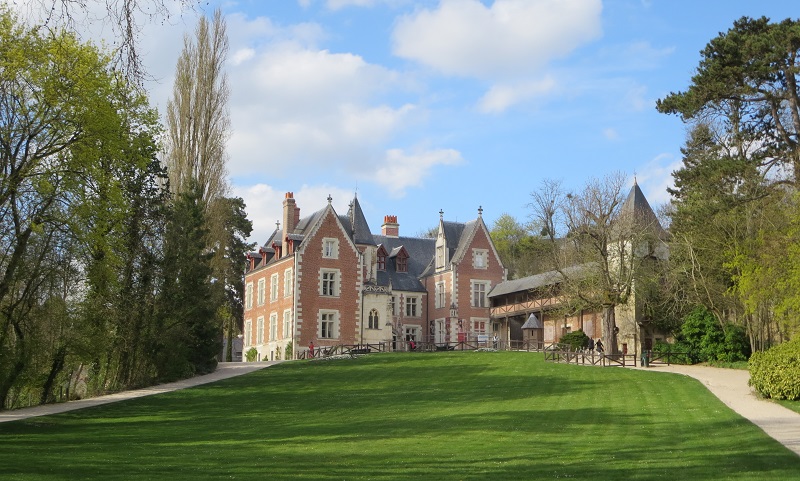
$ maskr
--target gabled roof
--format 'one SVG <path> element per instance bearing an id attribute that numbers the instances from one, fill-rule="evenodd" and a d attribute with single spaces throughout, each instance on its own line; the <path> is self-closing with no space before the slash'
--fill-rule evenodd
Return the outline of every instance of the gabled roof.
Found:
<path id="1" fill-rule="evenodd" d="M 423 292 L 427 291 L 419 278 L 435 252 L 435 239 L 427 238 L 399 237 L 389 237 L 376 234 L 373 238 L 374 243 L 384 249 L 388 255 L 386 270 L 376 272 L 376 281 L 378 285 L 387 286 L 391 285 L 393 290 L 416 292 Z M 397 272 L 393 259 L 403 250 L 408 254 L 407 267 L 407 272 Z"/>
<path id="2" fill-rule="evenodd" d="M 461 234 L 457 241 L 457 243 L 450 259 L 453 261 L 459 262 L 464 257 L 469 246 L 474 236 L 475 232 L 479 228 L 479 223 L 476 219 L 463 224 Z M 448 246 L 450 242 L 448 238 Z"/>
<path id="3" fill-rule="evenodd" d="M 532 312 L 526 321 L 520 329 L 540 329 L 544 327 L 542 321 L 537 318 Z"/>

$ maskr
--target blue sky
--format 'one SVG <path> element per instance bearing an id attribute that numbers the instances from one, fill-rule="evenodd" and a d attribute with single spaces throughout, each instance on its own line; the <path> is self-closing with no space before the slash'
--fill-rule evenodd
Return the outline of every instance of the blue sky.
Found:
<path id="1" fill-rule="evenodd" d="M 230 47 L 228 72 L 231 94 L 232 135 L 228 147 L 232 194 L 243 197 L 255 229 L 251 241 L 264 242 L 279 220 L 284 192 L 292 191 L 304 216 L 324 206 L 329 193 L 338 212 L 343 214 L 356 191 L 372 230 L 379 231 L 384 215 L 397 215 L 402 235 L 417 235 L 437 224 L 441 208 L 447 220 L 464 221 L 476 218 L 479 205 L 489 227 L 504 212 L 523 222 L 528 219 L 530 195 L 545 178 L 562 180 L 569 189 L 577 189 L 588 180 L 620 171 L 636 179 L 653 206 L 666 202 L 672 172 L 678 165 L 686 131 L 679 118 L 657 113 L 654 102 L 672 91 L 685 90 L 699 62 L 699 50 L 741 16 L 766 16 L 776 21 L 799 16 L 792 1 L 678 0 L 265 0 L 246 1 L 203 2 L 201 13 L 220 7 L 227 18 Z M 164 112 L 184 32 L 192 32 L 197 15 L 186 12 L 164 25 L 147 25 L 141 38 L 146 68 L 160 81 L 149 84 L 152 101 Z"/>

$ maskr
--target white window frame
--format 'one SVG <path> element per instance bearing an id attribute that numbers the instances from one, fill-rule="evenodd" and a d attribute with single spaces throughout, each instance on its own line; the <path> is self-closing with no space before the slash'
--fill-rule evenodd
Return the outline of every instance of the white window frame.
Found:
<path id="1" fill-rule="evenodd" d="M 248 347 L 252 345 L 251 340 L 252 342 L 252 320 L 249 319 L 245 321 L 244 328 L 244 347 Z"/>
<path id="2" fill-rule="evenodd" d="M 257 305 L 261 306 L 262 305 L 264 304 L 265 300 L 265 280 L 266 279 L 262 278 L 258 280 L 257 289 Z"/>
<path id="3" fill-rule="evenodd" d="M 473 267 L 477 269 L 488 269 L 488 249 L 479 249 L 475 248 L 477 249 L 473 249 Z"/>
<path id="4" fill-rule="evenodd" d="M 419 298 L 416 296 L 407 296 L 405 299 L 405 317 L 419 317 Z"/>
<path id="5" fill-rule="evenodd" d="M 335 238 L 322 238 L 322 257 L 329 259 L 338 259 L 339 255 L 339 240 Z"/>
<path id="6" fill-rule="evenodd" d="M 270 300 L 275 302 L 278 298 L 279 281 L 279 277 L 277 273 L 271 275 L 270 282 Z"/>
<path id="7" fill-rule="evenodd" d="M 339 283 L 340 281 L 340 269 L 320 269 L 319 280 L 319 290 L 320 296 L 327 297 L 339 297 L 340 289 Z"/>
<path id="8" fill-rule="evenodd" d="M 293 293 L 293 269 L 289 268 L 284 271 L 284 297 L 290 297 Z"/>
<path id="9" fill-rule="evenodd" d="M 471 280 L 471 291 L 470 295 L 471 299 L 471 307 L 485 308 L 489 307 L 488 300 L 488 293 L 490 290 L 491 281 L 479 280 Z"/>
<path id="10" fill-rule="evenodd" d="M 256 344 L 260 345 L 264 343 L 264 317 L 260 315 L 257 319 L 257 327 Z"/>
<path id="11" fill-rule="evenodd" d="M 338 339 L 339 335 L 339 318 L 338 311 L 328 310 L 319 311 L 318 324 L 319 324 L 318 335 L 318 339 Z"/>
<path id="12" fill-rule="evenodd" d="M 290 334 L 291 326 L 291 313 L 292 313 L 291 309 L 285 309 L 283 315 L 283 338 L 288 340 L 291 336 Z"/>
<path id="13" fill-rule="evenodd" d="M 446 307 L 446 301 L 445 282 L 441 281 L 436 283 L 435 288 L 435 308 L 442 308 Z"/>
<path id="14" fill-rule="evenodd" d="M 253 306 L 253 285 L 252 281 L 246 284 L 245 295 L 245 308 L 250 310 Z"/>
<path id="15" fill-rule="evenodd" d="M 277 338 L 277 313 L 273 311 L 270 315 L 269 336 L 269 341 L 275 341 Z"/>

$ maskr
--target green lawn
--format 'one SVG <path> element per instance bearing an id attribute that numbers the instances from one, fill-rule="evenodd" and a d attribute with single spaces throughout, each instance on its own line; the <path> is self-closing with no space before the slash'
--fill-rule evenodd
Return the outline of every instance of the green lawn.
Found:
<path id="1" fill-rule="evenodd" d="M 0 479 L 100 479 L 104 480 L 159 479 L 179 480 L 226 479 L 386 480 L 411 478 L 437 480 L 575 479 L 608 480 L 694 480 L 751 479 L 800 480 L 800 458 L 727 408 L 696 381 L 681 376 L 640 371 L 543 363 L 540 353 L 457 353 L 374 354 L 354 360 L 287 363 L 207 386 L 59 415 L 0 425 Z"/>

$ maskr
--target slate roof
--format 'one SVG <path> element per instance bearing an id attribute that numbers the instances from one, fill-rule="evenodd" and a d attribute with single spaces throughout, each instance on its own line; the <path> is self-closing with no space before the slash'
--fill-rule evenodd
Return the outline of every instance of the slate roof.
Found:
<path id="1" fill-rule="evenodd" d="M 387 286 L 391 284 L 393 290 L 397 290 L 417 292 L 425 292 L 426 290 L 419 278 L 434 255 L 436 240 L 429 238 L 399 237 L 392 237 L 380 235 L 373 235 L 374 245 L 382 245 L 388 254 L 386 271 L 377 271 L 377 285 Z M 402 249 L 403 247 L 409 255 L 407 263 L 407 272 L 396 272 L 396 254 Z"/>
<path id="2" fill-rule="evenodd" d="M 629 193 L 620 210 L 620 219 L 623 223 L 632 222 L 639 228 L 652 228 L 659 237 L 663 237 L 666 233 L 646 198 L 636 182 L 635 181 Z"/>
<path id="3" fill-rule="evenodd" d="M 349 225 L 349 232 L 355 244 L 359 244 L 376 245 L 374 239 L 357 198 L 355 196 L 352 202 L 351 202 L 347 217 Z"/>
<path id="4" fill-rule="evenodd" d="M 487 296 L 491 298 L 516 292 L 522 292 L 537 289 L 545 286 L 549 286 L 560 282 L 563 278 L 561 273 L 554 270 L 519 279 L 505 281 L 494 286 Z M 583 264 L 569 267 L 563 271 L 569 276 L 578 274 L 591 268 L 591 264 Z"/>
<path id="5" fill-rule="evenodd" d="M 544 327 L 542 321 L 537 318 L 532 312 L 526 321 L 522 326 L 521 329 L 540 329 Z"/>

